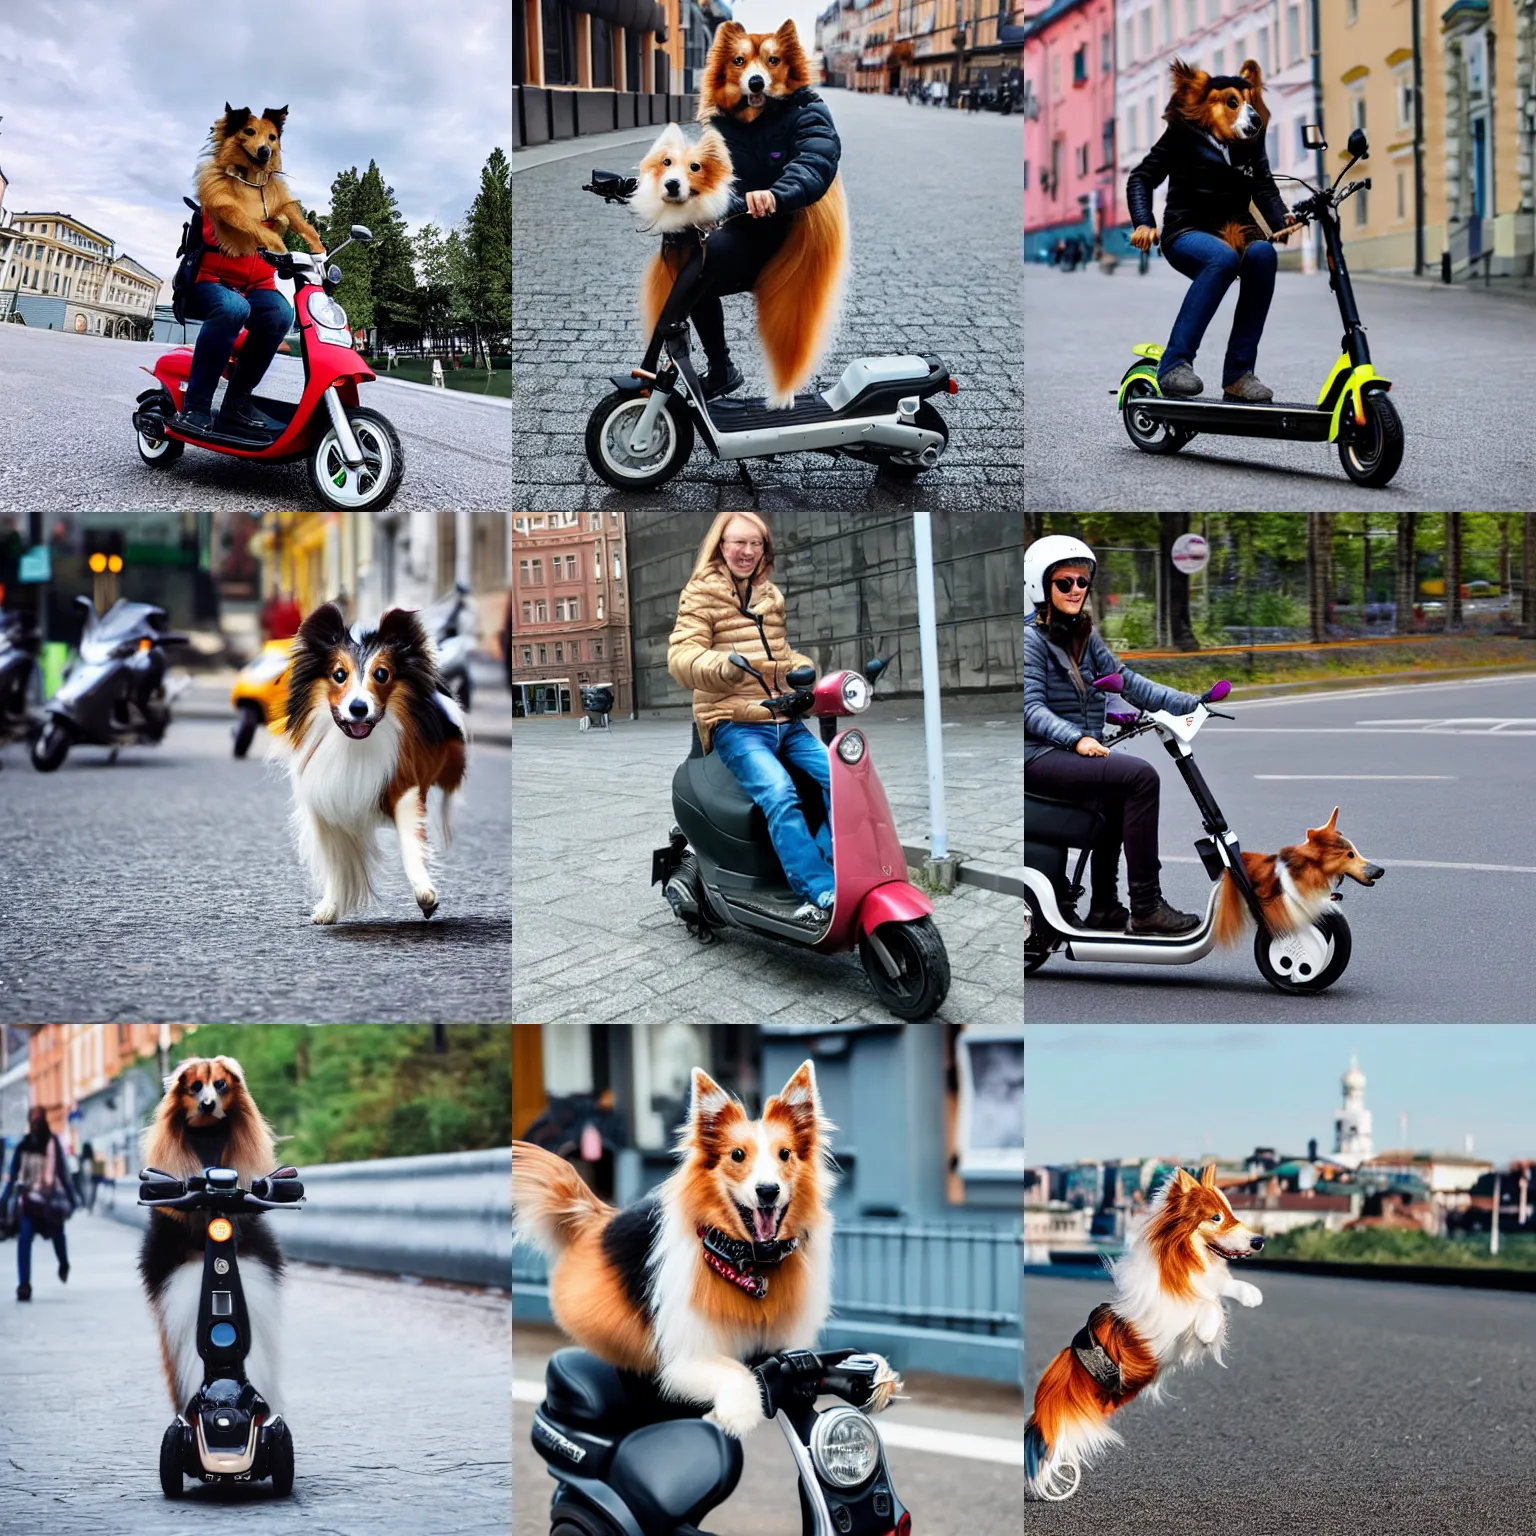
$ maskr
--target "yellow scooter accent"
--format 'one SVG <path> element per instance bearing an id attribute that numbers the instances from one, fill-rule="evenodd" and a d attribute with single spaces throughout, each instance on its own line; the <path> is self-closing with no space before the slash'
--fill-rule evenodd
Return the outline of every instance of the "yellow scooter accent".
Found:
<path id="1" fill-rule="evenodd" d="M 1382 387 L 1390 387 L 1390 382 L 1378 373 L 1370 363 L 1353 366 L 1348 353 L 1343 353 L 1334 364 L 1318 398 L 1318 408 L 1325 408 L 1341 374 L 1349 375 L 1333 403 L 1328 442 L 1338 442 L 1344 405 L 1352 400 L 1354 421 L 1359 426 L 1365 426 L 1364 387 L 1369 381 L 1377 381 Z"/>
<path id="2" fill-rule="evenodd" d="M 293 639 L 265 641 L 261 653 L 245 666 L 237 676 L 231 695 L 231 702 L 238 714 L 234 735 L 234 755 L 239 759 L 245 757 L 258 728 L 265 723 L 274 734 L 281 733 L 286 721 L 288 675 Z"/>

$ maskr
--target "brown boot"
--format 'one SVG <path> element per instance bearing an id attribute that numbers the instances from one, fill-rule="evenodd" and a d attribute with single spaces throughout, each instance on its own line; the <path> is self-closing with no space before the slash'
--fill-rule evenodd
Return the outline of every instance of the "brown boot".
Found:
<path id="1" fill-rule="evenodd" d="M 1144 887 L 1133 886 L 1131 890 L 1131 917 L 1126 931 L 1132 935 L 1170 937 L 1191 932 L 1200 926 L 1201 919 L 1196 915 L 1177 911 L 1166 902 L 1157 883 L 1153 882 Z"/>

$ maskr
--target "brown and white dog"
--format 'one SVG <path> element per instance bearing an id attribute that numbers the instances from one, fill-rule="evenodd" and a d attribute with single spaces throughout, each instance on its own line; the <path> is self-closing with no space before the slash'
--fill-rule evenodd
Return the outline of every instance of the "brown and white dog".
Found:
<path id="1" fill-rule="evenodd" d="M 212 126 L 208 149 L 199 169 L 198 197 L 211 224 L 219 247 L 233 257 L 250 257 L 260 248 L 285 251 L 284 233 L 298 233 L 316 254 L 324 250 L 320 238 L 281 177 L 281 138 L 289 108 L 265 108 L 259 117 L 248 108 L 233 108 L 226 102 L 224 115 Z"/>

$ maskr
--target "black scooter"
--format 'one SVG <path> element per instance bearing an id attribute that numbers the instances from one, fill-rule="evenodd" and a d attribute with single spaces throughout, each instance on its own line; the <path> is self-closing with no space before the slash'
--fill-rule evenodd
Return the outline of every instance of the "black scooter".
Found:
<path id="1" fill-rule="evenodd" d="M 39 630 L 20 614 L 0 611 L 0 746 L 33 735 L 36 729 L 35 718 L 29 706 L 29 697 L 41 642 Z"/>
<path id="2" fill-rule="evenodd" d="M 44 725 L 32 744 L 31 761 L 39 772 L 52 772 L 61 766 L 73 744 L 109 747 L 112 761 L 122 746 L 159 743 L 171 721 L 170 704 L 187 682 L 167 688 L 165 645 L 187 643 L 187 637 L 164 629 L 168 615 L 155 605 L 120 600 L 99 618 L 90 597 L 78 596 L 75 601 L 85 609 L 86 619 L 77 661 L 71 665 L 58 692 L 46 702 Z"/>
<path id="3" fill-rule="evenodd" d="M 294 1446 L 290 1428 L 246 1378 L 244 1364 L 251 1347 L 252 1334 L 238 1267 L 238 1217 L 303 1205 L 304 1188 L 294 1167 L 283 1167 L 241 1189 L 236 1169 L 211 1167 L 185 1180 L 151 1167 L 140 1171 L 139 1206 L 207 1213 L 203 1276 L 197 1323 L 197 1350 L 204 1363 L 204 1382 L 162 1436 L 158 1473 L 165 1498 L 181 1498 L 184 1476 L 209 1484 L 237 1484 L 271 1479 L 274 1496 L 288 1497 L 294 1482 Z"/>
<path id="4" fill-rule="evenodd" d="M 558 1484 L 550 1509 L 550 1536 L 709 1536 L 696 1523 L 734 1492 L 743 1468 L 743 1445 L 703 1418 L 705 1408 L 666 1401 L 650 1378 L 622 1372 L 577 1348 L 558 1350 L 546 1368 L 546 1396 L 535 1413 L 530 1438 Z M 751 1361 L 768 1412 L 780 1425 L 797 1467 L 802 1536 L 911 1536 L 911 1518 L 894 1491 L 880 1438 L 864 1409 L 873 1401 L 879 1360 L 847 1350 L 818 1353 L 793 1350 Z M 844 1405 L 818 1411 L 814 1403 L 820 1393 L 840 1397 Z"/>

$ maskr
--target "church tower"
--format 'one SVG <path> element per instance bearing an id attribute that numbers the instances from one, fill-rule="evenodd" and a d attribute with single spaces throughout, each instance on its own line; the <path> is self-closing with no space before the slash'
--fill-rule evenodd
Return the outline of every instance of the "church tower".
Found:
<path id="1" fill-rule="evenodd" d="M 1351 1168 L 1357 1168 L 1373 1156 L 1372 1117 L 1364 1102 L 1364 1092 L 1367 1080 L 1352 1053 L 1349 1067 L 1342 1077 L 1343 1105 L 1335 1121 L 1334 1159 Z"/>

